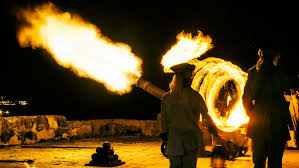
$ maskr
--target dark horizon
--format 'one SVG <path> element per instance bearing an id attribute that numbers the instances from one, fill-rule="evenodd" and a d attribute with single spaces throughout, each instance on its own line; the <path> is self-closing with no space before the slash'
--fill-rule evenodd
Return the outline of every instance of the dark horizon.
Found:
<path id="1" fill-rule="evenodd" d="M 117 1 L 101 2 L 86 1 L 82 2 L 54 1 L 53 3 L 62 10 L 77 14 L 87 21 L 97 26 L 104 35 L 115 41 L 128 44 L 134 53 L 143 60 L 143 77 L 165 90 L 168 90 L 168 85 L 172 76 L 164 73 L 160 64 L 161 58 L 166 51 L 176 42 L 176 35 L 183 31 L 195 34 L 199 30 L 212 37 L 214 48 L 206 53 L 202 58 L 213 56 L 227 60 L 239 66 L 245 71 L 257 62 L 257 49 L 262 48 L 279 48 L 281 52 L 281 67 L 288 78 L 292 79 L 293 88 L 298 89 L 297 80 L 298 71 L 296 37 L 298 33 L 294 5 L 277 3 L 267 4 L 257 4 L 250 2 L 240 4 L 219 2 L 177 3 L 164 5 L 157 3 L 126 2 L 126 4 Z M 38 114 L 63 114 L 69 119 L 121 118 L 144 119 L 153 119 L 160 110 L 160 101 L 144 91 L 134 86 L 132 92 L 121 96 L 109 93 L 102 85 L 92 80 L 78 77 L 71 71 L 61 67 L 42 49 L 21 48 L 16 40 L 17 20 L 13 14 L 16 7 L 25 7 L 36 4 L 36 1 L 5 1 L 3 33 L 5 43 L 1 57 L 2 78 L 0 88 L 0 96 L 25 97 L 32 105 L 32 110 Z"/>

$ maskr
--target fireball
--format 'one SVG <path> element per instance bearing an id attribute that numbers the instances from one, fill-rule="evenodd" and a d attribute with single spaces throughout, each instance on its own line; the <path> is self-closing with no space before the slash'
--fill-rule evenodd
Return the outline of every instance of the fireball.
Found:
<path id="1" fill-rule="evenodd" d="M 94 25 L 83 20 L 80 16 L 66 12 L 61 11 L 52 3 L 48 3 L 33 8 L 23 9 L 17 15 L 22 23 L 17 33 L 18 41 L 21 47 L 41 48 L 47 50 L 57 63 L 63 67 L 68 68 L 81 77 L 89 78 L 101 83 L 110 91 L 114 93 L 121 94 L 127 93 L 131 91 L 132 87 L 142 75 L 141 68 L 142 60 L 132 53 L 130 46 L 123 43 L 114 42 L 102 34 L 99 28 Z"/>
<path id="2" fill-rule="evenodd" d="M 181 32 L 181 33 L 177 35 L 177 43 L 172 46 L 170 50 L 169 49 L 163 57 L 162 56 L 161 64 L 162 64 L 164 68 L 164 72 L 173 72 L 170 69 L 171 66 L 186 62 L 194 58 L 197 58 L 204 54 L 207 51 L 213 48 L 213 45 L 211 44 L 212 40 L 210 36 L 204 36 L 202 32 L 200 31 L 199 30 L 197 35 L 193 37 L 191 33 L 187 33 Z"/>
<path id="3" fill-rule="evenodd" d="M 249 119 L 243 106 L 242 99 L 245 84 L 247 80 L 247 73 L 243 72 L 237 65 L 235 65 L 228 61 L 223 60 L 219 58 L 210 57 L 200 61 L 195 61 L 196 70 L 196 74 L 193 79 L 191 87 L 195 90 L 198 91 L 205 101 L 208 109 L 209 114 L 217 126 L 219 128 L 225 131 L 232 131 L 236 129 L 242 125 L 247 123 Z"/>

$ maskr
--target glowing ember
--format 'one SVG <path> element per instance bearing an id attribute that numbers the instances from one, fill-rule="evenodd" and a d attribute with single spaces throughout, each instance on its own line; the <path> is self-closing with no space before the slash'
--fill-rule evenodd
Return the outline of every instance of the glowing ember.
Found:
<path id="1" fill-rule="evenodd" d="M 204 36 L 202 32 L 200 31 L 199 30 L 197 36 L 193 37 L 192 37 L 191 33 L 185 33 L 183 32 L 177 35 L 177 43 L 171 47 L 171 49 L 167 51 L 167 52 L 162 58 L 161 64 L 162 64 L 164 68 L 164 72 L 171 72 L 173 71 L 169 69 L 171 66 L 186 62 L 194 58 L 198 58 L 208 50 L 213 48 L 213 45 L 211 44 L 212 40 L 209 36 Z"/>
<path id="2" fill-rule="evenodd" d="M 17 36 L 21 47 L 26 47 L 31 46 L 33 49 L 38 48 L 46 49 L 57 62 L 61 66 L 72 69 L 78 76 L 90 78 L 104 84 L 105 87 L 110 91 L 115 93 L 122 94 L 129 92 L 140 77 L 141 75 L 141 67 L 142 61 L 131 52 L 131 48 L 127 44 L 113 42 L 108 38 L 102 35 L 99 29 L 94 25 L 88 23 L 78 16 L 67 12 L 63 13 L 51 3 L 48 3 L 31 9 L 24 9 L 19 12 L 18 17 L 23 23 L 18 32 Z"/>

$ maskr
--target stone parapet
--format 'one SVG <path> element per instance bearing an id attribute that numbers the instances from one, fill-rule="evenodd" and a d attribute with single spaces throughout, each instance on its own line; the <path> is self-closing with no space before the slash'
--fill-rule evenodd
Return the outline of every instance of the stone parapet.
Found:
<path id="1" fill-rule="evenodd" d="M 160 132 L 160 125 L 158 120 L 139 120 L 117 119 L 100 119 L 94 120 L 72 121 L 68 121 L 64 116 L 58 115 L 41 115 L 37 116 L 23 116 L 1 117 L 0 120 L 0 145 L 13 145 L 30 144 L 35 143 L 41 141 L 80 138 L 98 137 L 105 136 L 139 135 L 154 136 L 158 136 Z"/>

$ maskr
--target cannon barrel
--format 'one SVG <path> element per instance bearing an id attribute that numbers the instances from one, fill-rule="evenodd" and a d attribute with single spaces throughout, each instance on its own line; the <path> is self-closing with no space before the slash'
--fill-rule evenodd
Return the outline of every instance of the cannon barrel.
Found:
<path id="1" fill-rule="evenodd" d="M 146 80 L 141 77 L 138 81 L 137 80 L 136 86 L 142 89 L 159 99 L 162 100 L 162 98 L 167 92 L 164 90 L 158 87 L 152 83 Z"/>

